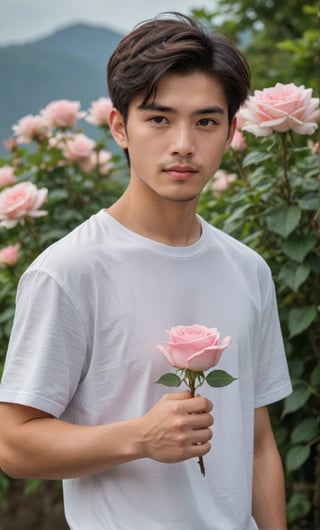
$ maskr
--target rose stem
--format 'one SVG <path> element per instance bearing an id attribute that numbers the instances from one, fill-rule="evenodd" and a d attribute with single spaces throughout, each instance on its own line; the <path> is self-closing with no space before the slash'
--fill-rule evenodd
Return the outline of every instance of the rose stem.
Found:
<path id="1" fill-rule="evenodd" d="M 190 373 L 189 381 L 188 381 L 191 394 L 191 397 L 194 397 L 195 393 L 195 380 Z M 205 468 L 203 458 L 202 456 L 199 456 L 198 462 L 201 472 L 202 475 L 205 476 Z"/>

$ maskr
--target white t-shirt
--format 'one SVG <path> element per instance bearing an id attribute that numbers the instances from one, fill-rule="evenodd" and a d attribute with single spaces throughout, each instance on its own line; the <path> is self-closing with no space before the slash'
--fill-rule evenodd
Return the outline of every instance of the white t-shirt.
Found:
<path id="1" fill-rule="evenodd" d="M 257 526 L 251 515 L 254 409 L 284 398 L 291 390 L 277 313 L 274 289 L 269 268 L 255 252 L 202 220 L 202 236 L 195 244 L 185 247 L 173 247 L 150 240 L 125 228 L 105 211 L 101 211 L 40 255 L 23 275 L 18 289 L 16 314 L 0 391 L 0 400 L 33 406 L 72 423 L 91 425 L 113 422 L 141 416 L 157 402 L 164 393 L 175 390 L 154 383 L 166 372 L 174 371 L 155 348 L 169 338 L 165 330 L 173 326 L 199 324 L 220 329 L 222 337 L 229 335 L 234 339 L 223 355 L 218 367 L 238 378 L 230 386 L 215 389 L 205 384 L 199 391 L 214 402 L 214 436 L 210 453 L 205 456 L 206 476 L 201 475 L 196 459 L 174 464 L 163 464 L 147 458 L 118 466 L 100 474 L 64 481 L 65 512 L 71 530 L 256 530 Z"/>

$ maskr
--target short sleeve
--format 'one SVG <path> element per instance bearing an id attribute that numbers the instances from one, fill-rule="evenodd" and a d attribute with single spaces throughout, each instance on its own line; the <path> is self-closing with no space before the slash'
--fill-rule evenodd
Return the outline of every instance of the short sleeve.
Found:
<path id="1" fill-rule="evenodd" d="M 72 398 L 81 378 L 85 365 L 87 353 L 87 341 L 83 323 L 77 310 L 68 296 L 57 282 L 45 272 L 37 270 L 32 270 L 24 274 L 18 286 L 15 316 L 2 379 L 0 387 L 0 401 L 16 403 L 37 408 L 59 418 Z"/>
<path id="2" fill-rule="evenodd" d="M 256 368 L 255 387 L 255 407 L 259 407 L 267 405 L 284 398 L 291 393 L 292 389 L 288 369 L 279 319 L 275 289 L 269 268 L 267 268 L 268 276 L 265 285 L 265 296 L 263 301 L 262 322 L 259 344 L 258 360 Z"/>

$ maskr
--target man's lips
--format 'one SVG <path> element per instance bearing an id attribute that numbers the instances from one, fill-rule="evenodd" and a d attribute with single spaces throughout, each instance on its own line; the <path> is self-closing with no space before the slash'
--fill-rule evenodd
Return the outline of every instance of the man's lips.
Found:
<path id="1" fill-rule="evenodd" d="M 175 165 L 167 168 L 165 168 L 165 172 L 169 174 L 172 179 L 176 180 L 186 180 L 192 177 L 197 171 L 194 167 L 185 165 Z"/>

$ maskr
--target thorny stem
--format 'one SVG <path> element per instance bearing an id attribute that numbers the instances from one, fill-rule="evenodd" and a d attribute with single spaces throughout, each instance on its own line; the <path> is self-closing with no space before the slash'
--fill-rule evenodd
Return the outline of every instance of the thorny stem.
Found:
<path id="1" fill-rule="evenodd" d="M 235 162 L 236 165 L 240 175 L 243 180 L 248 188 L 250 189 L 251 187 L 250 181 L 249 181 L 246 170 L 243 168 L 242 164 L 242 160 L 237 154 L 235 151 L 231 150 L 231 156 Z"/>
<path id="2" fill-rule="evenodd" d="M 288 174 L 287 153 L 287 137 L 286 133 L 284 133 L 279 136 L 281 136 L 282 148 L 282 163 L 284 175 L 285 193 L 288 204 L 290 204 L 291 194 L 291 190 L 289 178 Z"/>
<path id="3" fill-rule="evenodd" d="M 34 225 L 34 221 L 32 218 L 28 218 L 27 220 L 28 224 L 27 224 L 29 232 L 34 241 L 36 245 L 37 251 L 40 252 L 42 251 L 42 247 L 40 242 L 40 238 L 38 232 L 35 230 Z"/>
<path id="4" fill-rule="evenodd" d="M 195 381 L 196 377 L 197 376 L 193 377 L 193 374 L 189 372 L 188 375 L 188 385 L 190 389 L 191 395 L 191 397 L 194 397 L 195 393 Z M 205 468 L 203 458 L 202 456 L 199 456 L 198 462 L 200 469 L 202 475 L 205 476 Z"/>

